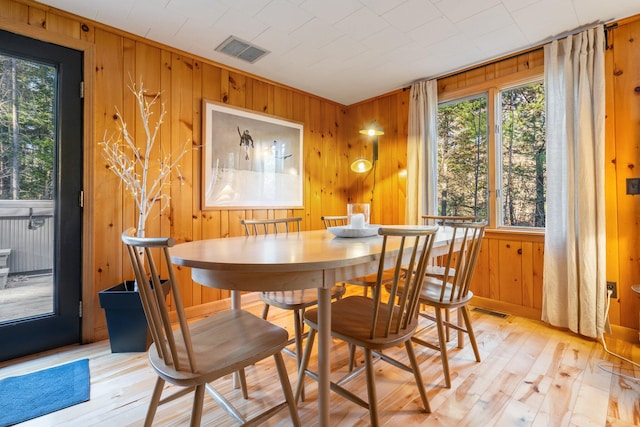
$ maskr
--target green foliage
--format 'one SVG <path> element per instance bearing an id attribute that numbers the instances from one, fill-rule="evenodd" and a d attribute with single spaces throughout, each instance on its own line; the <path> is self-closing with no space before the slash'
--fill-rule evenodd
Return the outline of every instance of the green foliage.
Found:
<path id="1" fill-rule="evenodd" d="M 502 174 L 503 184 L 502 199 L 503 221 L 505 225 L 545 227 L 546 152 L 545 147 L 545 118 L 544 87 L 542 83 L 535 83 L 507 90 L 501 92 L 502 118 Z"/>
<path id="2" fill-rule="evenodd" d="M 544 85 L 540 82 L 500 91 L 501 164 L 502 182 L 500 205 L 502 224 L 512 226 L 545 227 L 546 154 L 545 145 L 545 118 Z M 474 215 L 479 220 L 488 220 L 489 208 L 488 202 L 489 178 L 489 144 L 492 140 L 488 134 L 488 103 L 486 95 L 444 103 L 439 107 L 438 122 L 438 215 Z"/>
<path id="3" fill-rule="evenodd" d="M 438 120 L 438 215 L 473 215 L 480 219 L 488 219 L 488 208 L 487 201 L 488 179 L 487 122 L 487 98 L 483 96 L 442 105 L 439 109 Z"/>
<path id="4" fill-rule="evenodd" d="M 55 147 L 55 107 L 56 69 L 52 66 L 21 59 L 0 55 L 0 199 L 43 200 L 50 200 L 54 198 L 54 182 L 53 171 Z"/>

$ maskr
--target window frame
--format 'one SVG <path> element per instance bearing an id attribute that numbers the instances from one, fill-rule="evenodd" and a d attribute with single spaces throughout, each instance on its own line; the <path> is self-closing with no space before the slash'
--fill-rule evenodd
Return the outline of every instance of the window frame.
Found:
<path id="1" fill-rule="evenodd" d="M 438 108 L 444 104 L 463 100 L 483 95 L 487 97 L 487 110 L 488 118 L 487 127 L 488 149 L 488 215 L 487 228 L 496 230 L 514 232 L 538 234 L 543 234 L 546 229 L 539 227 L 529 227 L 502 225 L 501 201 L 502 183 L 501 126 L 499 122 L 501 105 L 500 100 L 501 91 L 515 88 L 525 85 L 538 82 L 544 82 L 544 72 L 542 66 L 522 71 L 473 84 L 465 87 L 452 89 L 442 88 L 438 91 Z M 427 185 L 433 186 L 433 182 Z"/>
<path id="2" fill-rule="evenodd" d="M 490 111 L 492 104 L 490 103 L 489 94 L 486 92 L 479 92 L 465 96 L 445 101 L 438 100 L 438 108 L 455 103 L 470 101 L 481 98 L 486 99 L 487 132 L 486 136 L 487 142 L 487 148 L 486 152 L 487 158 L 487 195 L 486 193 L 487 213 L 488 219 L 491 218 L 493 208 L 491 205 L 491 197 L 490 190 L 492 186 L 491 175 L 491 151 L 490 147 L 491 143 L 491 138 L 490 134 L 491 130 L 490 125 L 492 115 Z M 440 204 L 438 203 L 440 193 L 436 187 L 434 194 L 436 194 L 436 210 L 440 210 Z M 440 183 L 439 164 L 438 167 L 438 177 L 437 186 Z"/>

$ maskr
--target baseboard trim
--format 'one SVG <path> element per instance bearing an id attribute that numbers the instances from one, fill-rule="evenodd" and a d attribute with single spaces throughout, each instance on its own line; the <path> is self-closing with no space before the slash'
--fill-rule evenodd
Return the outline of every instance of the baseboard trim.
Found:
<path id="1" fill-rule="evenodd" d="M 490 299 L 482 297 L 474 296 L 471 301 L 471 305 L 489 310 L 516 315 L 534 320 L 541 320 L 541 310 L 538 309 L 525 307 L 510 303 Z"/>
<path id="2" fill-rule="evenodd" d="M 611 324 L 611 334 L 605 333 L 605 337 L 608 336 L 628 342 L 634 344 L 638 344 L 640 338 L 638 330 L 617 325 Z"/>
<path id="3" fill-rule="evenodd" d="M 519 316 L 534 320 L 541 320 L 541 310 L 539 309 L 525 307 L 510 303 L 507 303 L 482 297 L 474 296 L 471 301 L 471 305 L 490 310 Z M 635 329 L 611 324 L 611 333 L 605 335 L 637 345 L 640 339 L 639 331 Z"/>

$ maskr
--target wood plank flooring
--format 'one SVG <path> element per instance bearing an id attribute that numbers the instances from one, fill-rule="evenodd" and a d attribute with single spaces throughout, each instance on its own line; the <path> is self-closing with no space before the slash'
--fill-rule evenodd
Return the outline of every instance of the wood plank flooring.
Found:
<path id="1" fill-rule="evenodd" d="M 382 361 L 376 361 L 376 376 L 381 425 L 482 426 L 619 426 L 640 425 L 640 380 L 640 370 L 607 354 L 600 343 L 549 327 L 543 323 L 509 315 L 505 319 L 480 311 L 471 311 L 482 360 L 476 363 L 469 343 L 462 349 L 456 348 L 455 338 L 449 344 L 453 387 L 445 389 L 439 356 L 429 349 L 416 347 L 432 410 L 432 414 L 420 413 L 420 400 L 411 375 Z M 0 364 L 0 378 L 25 373 L 82 358 L 90 358 L 91 380 L 91 397 L 89 401 L 21 424 L 27 426 L 142 426 L 155 377 L 144 353 L 112 354 L 107 340 L 89 345 L 73 346 Z M 250 414 L 281 399 L 281 394 L 273 362 L 271 358 L 247 369 L 250 400 L 243 400 L 240 391 L 232 388 L 230 377 L 214 382 L 215 388 L 236 404 L 243 413 Z M 367 411 L 331 392 L 331 426 L 365 426 L 370 423 Z M 188 426 L 192 399 L 188 396 L 160 407 L 154 425 L 163 426 Z M 315 381 L 306 378 L 306 401 L 298 405 L 303 426 L 317 425 L 317 398 Z M 203 426 L 234 426 L 234 421 L 206 396 Z M 331 353 L 334 380 L 347 373 L 348 352 L 345 343 L 335 341 Z M 607 338 L 608 348 L 636 362 L 640 361 L 639 345 Z M 290 313 L 271 308 L 270 319 L 292 331 Z M 364 374 L 348 382 L 348 387 L 366 399 Z M 286 427 L 290 423 L 285 409 L 265 425 Z M 292 385 L 296 381 L 295 360 L 285 355 Z M 259 314 L 263 305 L 255 299 L 244 308 Z M 405 357 L 404 348 L 398 348 L 388 352 L 402 361 Z M 429 330 L 426 336 L 435 339 L 435 330 Z M 309 365 L 315 368 L 315 359 Z"/>

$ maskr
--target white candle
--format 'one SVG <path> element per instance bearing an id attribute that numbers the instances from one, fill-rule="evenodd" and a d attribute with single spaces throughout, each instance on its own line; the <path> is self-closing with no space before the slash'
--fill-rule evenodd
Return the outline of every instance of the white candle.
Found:
<path id="1" fill-rule="evenodd" d="M 365 219 L 364 214 L 353 214 L 351 217 L 351 228 L 358 229 L 364 229 L 365 227 Z"/>

